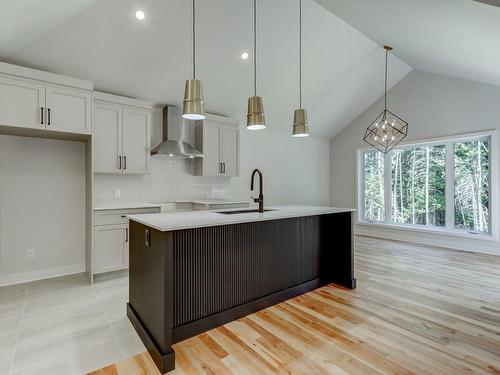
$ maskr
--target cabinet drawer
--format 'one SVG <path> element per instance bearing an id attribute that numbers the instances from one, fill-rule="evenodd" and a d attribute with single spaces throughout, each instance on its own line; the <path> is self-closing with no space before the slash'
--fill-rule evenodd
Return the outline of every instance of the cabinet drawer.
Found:
<path id="1" fill-rule="evenodd" d="M 110 210 L 102 210 L 94 212 L 94 225 L 100 225 L 123 224 L 128 224 L 127 215 L 138 214 L 159 213 L 161 208 L 141 208 L 139 209 Z"/>

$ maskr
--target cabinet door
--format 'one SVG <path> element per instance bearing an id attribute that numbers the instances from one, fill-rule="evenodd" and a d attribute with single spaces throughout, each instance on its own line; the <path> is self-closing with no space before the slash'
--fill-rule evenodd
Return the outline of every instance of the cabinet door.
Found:
<path id="1" fill-rule="evenodd" d="M 121 135 L 122 123 L 122 106 L 96 101 L 94 104 L 93 146 L 93 170 L 97 173 L 122 173 L 123 160 L 120 160 L 122 153 L 121 145 L 122 133 Z"/>
<path id="2" fill-rule="evenodd" d="M 128 268 L 128 225 L 111 225 L 107 226 L 94 226 L 93 267 L 94 273 L 99 273 Z"/>
<path id="3" fill-rule="evenodd" d="M 204 121 L 203 128 L 203 153 L 205 156 L 202 161 L 203 165 L 203 176 L 217 176 L 221 175 L 221 171 L 220 144 L 220 130 L 219 126 L 211 125 Z"/>
<path id="4" fill-rule="evenodd" d="M 129 174 L 136 174 L 145 173 L 148 171 L 150 156 L 150 146 L 151 142 L 150 137 L 151 112 L 149 110 L 129 107 L 123 107 L 123 128 L 122 132 L 123 146 L 123 172 Z"/>
<path id="5" fill-rule="evenodd" d="M 39 129 L 45 129 L 45 85 L 37 82 L 3 75 L 0 75 L 0 125 Z"/>
<path id="6" fill-rule="evenodd" d="M 238 176 L 239 172 L 239 129 L 226 127 L 221 127 L 220 131 L 221 137 L 221 161 L 223 164 L 223 176 Z"/>
<path id="7" fill-rule="evenodd" d="M 47 86 L 46 95 L 47 117 L 46 123 L 48 130 L 54 130 L 72 133 L 85 134 L 91 134 L 91 92 L 86 90 L 54 85 Z"/>

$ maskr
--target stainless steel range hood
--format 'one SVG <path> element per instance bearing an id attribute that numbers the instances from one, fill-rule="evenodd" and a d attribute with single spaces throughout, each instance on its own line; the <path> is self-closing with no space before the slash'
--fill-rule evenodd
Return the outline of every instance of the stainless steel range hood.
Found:
<path id="1" fill-rule="evenodd" d="M 194 141 L 194 137 L 190 137 L 190 134 L 194 134 L 194 131 L 190 132 L 186 127 L 194 127 L 195 125 L 192 121 L 186 120 L 182 118 L 177 107 L 173 106 L 165 106 L 162 110 L 162 130 L 163 128 L 162 142 L 151 150 L 151 155 L 165 155 L 174 158 L 189 158 L 204 157 L 204 155 L 193 146 Z"/>

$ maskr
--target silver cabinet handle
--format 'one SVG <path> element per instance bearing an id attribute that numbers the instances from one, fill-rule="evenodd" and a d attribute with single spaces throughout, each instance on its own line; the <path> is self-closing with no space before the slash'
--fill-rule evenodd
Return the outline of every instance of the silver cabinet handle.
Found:
<path id="1" fill-rule="evenodd" d="M 223 172 L 225 175 L 226 172 L 225 161 L 223 164 Z"/>
<path id="2" fill-rule="evenodd" d="M 40 124 L 42 124 L 43 126 L 44 122 L 44 107 L 40 107 L 41 109 L 41 117 Z"/>
<path id="3" fill-rule="evenodd" d="M 47 108 L 47 112 L 48 120 L 47 125 L 51 125 L 51 112 L 50 108 Z"/>
<path id="4" fill-rule="evenodd" d="M 128 228 L 125 228 L 126 237 L 125 242 L 128 242 Z"/>
<path id="5" fill-rule="evenodd" d="M 124 156 L 124 170 L 128 169 L 127 168 L 127 158 L 128 157 Z"/>
<path id="6" fill-rule="evenodd" d="M 118 169 L 120 169 L 121 171 L 122 167 L 122 157 L 120 156 L 118 156 Z"/>

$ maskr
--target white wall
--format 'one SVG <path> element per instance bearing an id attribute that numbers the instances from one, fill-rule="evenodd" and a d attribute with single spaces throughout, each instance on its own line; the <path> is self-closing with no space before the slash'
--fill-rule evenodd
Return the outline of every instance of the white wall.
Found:
<path id="1" fill-rule="evenodd" d="M 0 135 L 0 285 L 66 273 L 82 272 L 86 269 L 84 263 L 85 247 L 85 143 Z M 36 258 L 28 260 L 26 256 L 27 249 L 34 249 Z"/>
<path id="2" fill-rule="evenodd" d="M 500 131 L 500 87 L 471 81 L 457 79 L 419 71 L 413 71 L 390 90 L 388 97 L 388 108 L 410 123 L 408 141 L 495 129 Z M 383 109 L 383 98 L 382 98 L 353 121 L 330 142 L 330 162 L 331 187 L 330 203 L 334 206 L 356 207 L 355 164 L 355 147 L 366 146 L 363 140 L 364 130 Z M 402 230 L 381 230 L 364 226 L 357 226 L 357 233 L 392 237 L 409 241 L 418 241 L 429 244 L 490 253 L 500 253 L 500 242 L 480 241 L 435 234 L 417 234 Z M 500 187 L 496 186 L 497 195 L 500 191 Z"/>
<path id="3" fill-rule="evenodd" d="M 248 131 L 242 126 L 240 137 L 240 177 L 194 177 L 194 160 L 183 160 L 171 161 L 164 157 L 156 156 L 152 158 L 152 169 L 150 175 L 138 176 L 122 176 L 94 175 L 94 201 L 113 201 L 170 202 L 179 200 L 217 198 L 250 201 L 250 181 L 251 173 L 254 168 L 260 168 L 264 175 L 264 196 L 266 205 L 287 204 L 305 204 L 328 205 L 329 199 L 329 140 L 314 137 L 299 139 L 291 137 L 289 133 L 272 129 L 271 125 L 263 131 L 256 132 Z M 121 192 L 121 198 L 114 198 L 114 191 L 117 187 Z"/>

